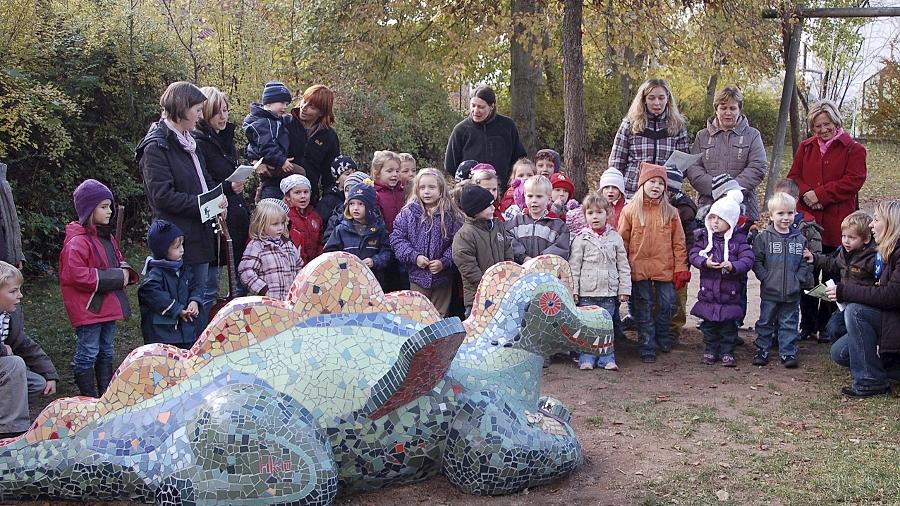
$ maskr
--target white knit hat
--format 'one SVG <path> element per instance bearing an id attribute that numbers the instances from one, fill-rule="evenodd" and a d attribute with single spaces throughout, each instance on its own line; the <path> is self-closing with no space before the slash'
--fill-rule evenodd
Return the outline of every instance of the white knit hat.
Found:
<path id="1" fill-rule="evenodd" d="M 729 230 L 724 233 L 724 248 L 723 261 L 729 260 L 728 248 L 731 237 L 732 237 L 740 215 L 740 205 L 743 200 L 743 194 L 741 190 L 730 190 L 721 198 L 713 203 L 707 215 L 716 215 L 730 225 Z M 708 242 L 705 248 L 700 252 L 700 256 L 707 258 L 713 246 L 713 232 L 707 220 L 704 220 L 708 235 Z"/>
<path id="2" fill-rule="evenodd" d="M 623 174 L 617 169 L 610 167 L 602 173 L 599 186 L 600 189 L 610 186 L 615 186 L 624 196 L 625 190 L 625 180 Z"/>
<path id="3" fill-rule="evenodd" d="M 311 184 L 308 178 L 303 175 L 293 174 L 283 179 L 280 183 L 280 188 L 283 194 L 287 194 L 293 187 L 298 186 L 303 186 L 311 190 Z"/>

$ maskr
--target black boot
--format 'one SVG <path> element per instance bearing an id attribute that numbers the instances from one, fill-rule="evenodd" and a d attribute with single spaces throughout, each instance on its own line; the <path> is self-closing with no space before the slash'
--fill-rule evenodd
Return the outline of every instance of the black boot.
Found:
<path id="1" fill-rule="evenodd" d="M 74 375 L 75 381 L 81 395 L 84 396 L 96 398 L 98 397 L 97 386 L 97 379 L 94 369 L 86 369 L 79 371 L 75 371 Z"/>
<path id="2" fill-rule="evenodd" d="M 113 374 L 113 366 L 112 361 L 102 361 L 98 360 L 95 364 L 95 371 L 99 397 L 103 395 L 107 389 L 111 381 Z"/>

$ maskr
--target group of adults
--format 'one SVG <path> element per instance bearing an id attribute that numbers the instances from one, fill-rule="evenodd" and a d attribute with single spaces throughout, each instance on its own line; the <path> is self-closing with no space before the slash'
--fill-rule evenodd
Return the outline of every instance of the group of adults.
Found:
<path id="1" fill-rule="evenodd" d="M 744 97 L 737 87 L 728 86 L 714 95 L 714 113 L 690 145 L 686 122 L 666 81 L 650 78 L 640 86 L 617 132 L 607 164 L 624 175 L 626 195 L 630 198 L 637 189 L 640 162 L 663 165 L 674 151 L 690 152 L 701 156 L 684 174 L 698 194 L 699 205 L 713 203 L 713 179 L 723 173 L 732 176 L 743 190 L 747 218 L 756 221 L 761 215 L 757 189 L 766 175 L 768 164 L 760 132 L 750 125 L 744 113 Z M 822 227 L 823 253 L 832 253 L 841 246 L 841 223 L 846 216 L 858 209 L 858 195 L 866 179 L 866 149 L 842 129 L 843 121 L 837 106 L 832 101 L 822 100 L 812 107 L 807 116 L 807 125 L 813 136 L 800 143 L 788 175 L 800 189 L 798 209 Z M 881 282 L 863 295 L 854 290 L 831 290 L 833 301 L 842 293 L 842 303 L 851 303 L 845 313 L 849 333 L 833 345 L 833 355 L 837 363 L 850 367 L 854 384 L 842 390 L 845 395 L 865 396 L 887 392 L 888 379 L 884 364 L 893 355 L 900 354 L 900 332 L 890 322 L 900 322 L 900 298 L 895 295 L 900 279 L 891 278 L 890 269 L 885 268 Z M 496 95 L 489 87 L 478 87 L 470 100 L 470 114 L 453 129 L 447 145 L 444 170 L 453 175 L 460 162 L 471 159 L 492 164 L 496 169 L 502 186 L 507 183 L 512 165 L 526 153 L 514 121 L 497 112 Z M 813 299 L 803 303 L 819 329 L 808 329 L 808 334 L 823 330 L 834 304 Z M 885 236 L 875 233 L 875 241 Z M 885 262 L 899 263 L 893 257 Z M 884 300 L 872 307 L 874 300 Z"/>
<path id="2" fill-rule="evenodd" d="M 214 233 L 212 221 L 203 222 L 198 207 L 197 196 L 221 184 L 226 198 L 226 226 L 232 238 L 235 262 L 239 262 L 248 239 L 250 212 L 244 193 L 244 184 L 226 181 L 239 165 L 241 156 L 235 143 L 235 124 L 229 121 L 231 111 L 227 95 L 215 87 L 200 88 L 188 82 L 175 82 L 168 86 L 160 99 L 162 118 L 150 126 L 148 133 L 138 145 L 136 154 L 154 219 L 164 219 L 176 224 L 185 233 L 183 262 L 193 270 L 193 285 L 201 287 L 204 301 L 199 318 L 205 322 L 219 293 L 218 280 L 219 267 L 227 265 L 226 255 Z M 330 168 L 332 160 L 340 154 L 339 139 L 332 126 L 335 118 L 333 109 L 334 93 L 324 85 L 313 85 L 305 91 L 286 119 L 290 142 L 289 155 L 293 164 L 292 173 L 304 174 L 312 184 L 312 205 L 323 191 L 334 184 Z M 291 174 L 279 168 L 260 166 L 260 198 L 281 198 L 279 181 Z M 244 295 L 242 288 L 237 286 L 232 296 Z"/>
<path id="3" fill-rule="evenodd" d="M 218 293 L 218 267 L 224 264 L 211 223 L 201 221 L 196 197 L 221 183 L 227 198 L 227 227 L 233 239 L 235 257 L 239 259 L 247 240 L 249 213 L 242 183 L 228 183 L 226 179 L 240 163 L 227 96 L 215 87 L 199 88 L 189 82 L 173 82 L 160 97 L 162 115 L 139 144 L 136 152 L 154 219 L 168 219 L 185 231 L 185 263 L 193 268 L 195 284 L 203 287 L 205 319 Z M 666 81 L 652 78 L 642 84 L 618 130 L 608 162 L 624 175 L 628 197 L 636 191 L 641 161 L 662 165 L 675 150 L 702 155 L 684 174 L 698 192 L 700 205 L 712 203 L 712 179 L 721 174 L 731 175 L 744 190 L 747 217 L 756 221 L 761 213 L 756 189 L 763 180 L 768 166 L 760 132 L 746 120 L 742 93 L 735 87 L 726 87 L 714 95 L 714 113 L 689 147 L 686 122 Z M 842 129 L 842 117 L 833 102 L 821 101 L 811 109 L 806 120 L 813 136 L 801 143 L 788 176 L 800 186 L 799 210 L 814 218 L 823 228 L 822 240 L 825 253 L 841 247 L 841 221 L 858 207 L 858 194 L 866 178 L 866 149 Z M 513 120 L 497 112 L 496 95 L 490 87 L 478 87 L 470 100 L 470 115 L 454 127 L 448 142 L 444 168 L 452 175 L 461 161 L 472 159 L 495 166 L 502 186 L 508 182 L 512 165 L 527 154 Z M 305 174 L 312 184 L 312 202 L 334 183 L 329 164 L 340 152 L 339 138 L 334 130 L 334 93 L 325 86 L 317 84 L 306 89 L 287 120 L 294 171 Z M 900 301 L 880 307 L 847 310 L 849 334 L 834 345 L 842 350 L 839 362 L 850 367 L 855 381 L 849 391 L 863 395 L 885 390 L 888 380 L 879 353 L 900 353 L 900 335 L 884 323 L 900 317 Z M 281 197 L 277 182 L 289 174 L 278 168 L 262 167 L 260 197 Z M 893 289 L 884 280 L 875 290 Z M 852 291 L 839 291 L 853 304 Z M 823 316 L 830 308 L 824 305 L 815 309 Z M 823 324 L 828 318 L 816 318 Z"/>

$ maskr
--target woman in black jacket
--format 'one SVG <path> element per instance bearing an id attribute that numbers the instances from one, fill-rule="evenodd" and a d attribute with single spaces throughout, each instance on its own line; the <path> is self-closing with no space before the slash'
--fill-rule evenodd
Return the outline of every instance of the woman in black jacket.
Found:
<path id="1" fill-rule="evenodd" d="M 209 290 L 208 276 L 211 263 L 215 261 L 215 239 L 210 221 L 202 223 L 197 197 L 215 186 L 207 171 L 202 152 L 197 147 L 195 139 L 190 133 L 202 117 L 202 110 L 206 97 L 196 85 L 186 82 L 177 82 L 169 85 L 161 97 L 162 118 L 151 126 L 145 137 L 136 148 L 136 160 L 141 170 L 152 213 L 154 219 L 164 219 L 176 224 L 185 234 L 183 262 L 193 271 L 193 286 L 205 287 L 203 291 L 203 301 L 198 318 L 203 324 L 196 327 L 202 331 L 208 318 L 210 309 L 217 294 Z"/>
<path id="2" fill-rule="evenodd" d="M 203 154 L 208 172 L 214 184 L 222 184 L 228 203 L 227 228 L 231 237 L 234 255 L 232 269 L 236 270 L 249 238 L 250 213 L 243 194 L 245 184 L 226 181 L 238 165 L 238 156 L 234 141 L 235 124 L 228 122 L 229 114 L 229 105 L 227 95 L 214 87 L 205 87 L 200 89 L 207 98 L 203 108 L 203 118 L 192 133 L 197 142 L 198 150 Z M 222 249 L 218 254 L 217 266 L 226 266 L 227 262 L 226 252 Z M 246 289 L 238 282 L 232 297 L 246 295 Z M 218 292 L 218 275 L 211 276 L 211 286 Z"/>
<path id="3" fill-rule="evenodd" d="M 459 164 L 465 160 L 475 160 L 481 163 L 491 164 L 496 170 L 501 187 L 501 196 L 508 182 L 511 168 L 516 161 L 526 156 L 526 151 L 520 139 L 517 128 L 513 120 L 496 112 L 496 94 L 490 87 L 480 86 L 475 90 L 470 102 L 470 116 L 455 126 L 448 141 L 445 159 L 445 170 L 451 177 L 455 174 Z"/>
<path id="4" fill-rule="evenodd" d="M 293 159 L 293 164 L 300 166 L 303 170 L 299 172 L 307 177 L 312 185 L 310 205 L 316 205 L 323 189 L 330 189 L 335 183 L 331 173 L 331 163 L 340 153 L 340 143 L 337 134 L 332 126 L 335 121 L 333 105 L 334 93 L 324 85 L 318 84 L 306 88 L 298 105 L 291 110 L 292 121 L 286 123 L 290 144 L 288 156 Z"/>

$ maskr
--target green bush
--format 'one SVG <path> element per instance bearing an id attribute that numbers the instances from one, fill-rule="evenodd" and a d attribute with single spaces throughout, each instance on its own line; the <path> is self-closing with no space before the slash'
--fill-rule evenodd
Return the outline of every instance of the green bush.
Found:
<path id="1" fill-rule="evenodd" d="M 148 126 L 159 114 L 158 98 L 165 85 L 185 74 L 184 68 L 168 48 L 150 40 L 129 41 L 124 33 L 93 27 L 67 16 L 64 23 L 52 11 L 40 20 L 41 50 L 39 55 L 21 55 L 11 58 L 13 67 L 0 74 L 0 135 L 0 156 L 10 166 L 9 177 L 22 223 L 23 244 L 30 269 L 44 271 L 55 264 L 62 242 L 65 224 L 75 216 L 70 194 L 80 182 L 88 178 L 99 179 L 111 187 L 118 202 L 126 206 L 127 229 L 136 240 L 146 231 L 148 208 L 141 179 L 133 159 L 135 145 L 144 135 Z"/>

